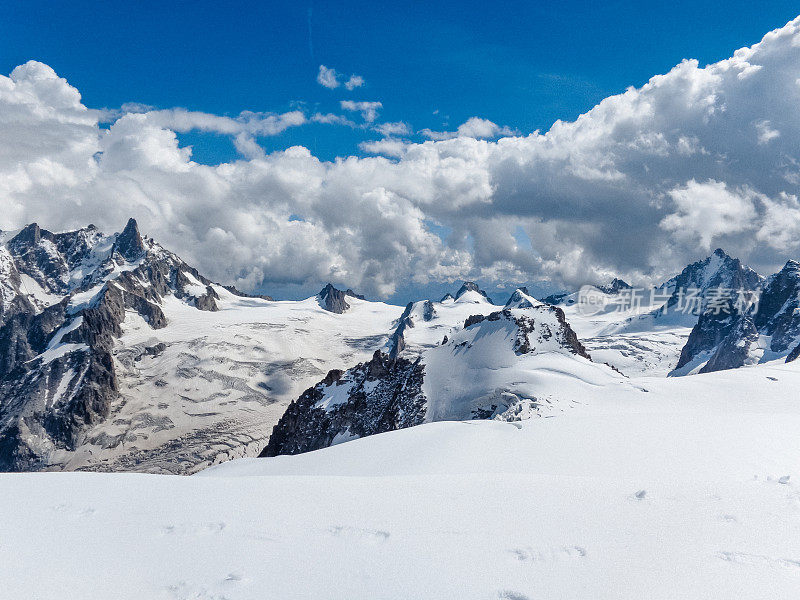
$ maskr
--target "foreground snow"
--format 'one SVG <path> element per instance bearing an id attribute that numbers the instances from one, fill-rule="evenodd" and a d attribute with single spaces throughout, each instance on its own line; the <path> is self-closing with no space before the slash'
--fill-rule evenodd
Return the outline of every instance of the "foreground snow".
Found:
<path id="1" fill-rule="evenodd" d="M 4 598 L 146 599 L 467 598 L 543 599 L 552 598 L 739 598 L 795 598 L 800 587 L 800 434 L 800 368 L 793 363 L 676 379 L 637 379 L 646 390 L 595 397 L 555 417 L 516 422 L 440 422 L 371 437 L 300 456 L 232 461 L 191 477 L 126 474 L 50 473 L 0 475 L 0 511 L 7 515 L 0 536 L 0 596 Z"/>

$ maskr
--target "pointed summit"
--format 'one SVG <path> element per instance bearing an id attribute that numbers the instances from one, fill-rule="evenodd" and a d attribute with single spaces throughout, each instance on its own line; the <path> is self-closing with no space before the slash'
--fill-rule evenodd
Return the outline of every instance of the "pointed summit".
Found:
<path id="1" fill-rule="evenodd" d="M 505 305 L 505 308 L 531 308 L 535 306 L 539 306 L 543 304 L 531 296 L 527 288 L 528 287 L 520 287 L 515 290 Z"/>
<path id="2" fill-rule="evenodd" d="M 130 262 L 139 258 L 145 252 L 145 247 L 139 231 L 137 222 L 134 218 L 130 218 L 125 227 L 117 238 L 113 249 Z"/>
<path id="3" fill-rule="evenodd" d="M 598 289 L 608 294 L 618 294 L 621 290 L 631 289 L 631 285 L 624 281 L 618 278 L 613 278 L 609 286 L 598 286 Z"/>
<path id="4" fill-rule="evenodd" d="M 9 241 L 8 245 L 13 254 L 22 254 L 32 247 L 36 246 L 40 242 L 42 235 L 42 231 L 37 223 L 33 222 L 25 227 Z"/>
<path id="5" fill-rule="evenodd" d="M 459 290 L 456 295 L 456 300 L 459 300 L 466 295 L 465 300 L 474 301 L 479 301 L 484 300 L 492 304 L 493 303 L 484 290 L 481 290 L 475 282 L 465 281 Z"/>
<path id="6" fill-rule="evenodd" d="M 317 296 L 322 308 L 330 312 L 341 314 L 351 307 L 346 301 L 346 297 L 348 296 L 363 300 L 365 296 L 357 294 L 349 288 L 345 291 L 340 290 L 336 288 L 329 282 L 319 293 Z"/>

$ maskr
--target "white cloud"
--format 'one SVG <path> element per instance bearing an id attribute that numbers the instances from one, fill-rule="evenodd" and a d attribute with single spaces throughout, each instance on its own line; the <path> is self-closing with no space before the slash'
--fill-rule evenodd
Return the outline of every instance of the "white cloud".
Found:
<path id="1" fill-rule="evenodd" d="M 398 139 L 389 137 L 379 140 L 366 141 L 359 144 L 359 148 L 366 153 L 395 157 L 401 157 L 405 152 L 408 143 Z"/>
<path id="2" fill-rule="evenodd" d="M 471 119 L 442 139 L 413 144 L 392 137 L 364 144 L 363 151 L 381 156 L 346 157 L 325 163 L 300 146 L 264 155 L 255 140 L 309 121 L 339 122 L 327 115 L 248 113 L 227 117 L 181 110 L 158 111 L 146 106 L 114 113 L 86 108 L 77 91 L 45 65 L 31 61 L 0 81 L 0 226 L 6 230 L 33 221 L 58 230 L 93 222 L 107 230 L 119 229 L 130 215 L 138 217 L 141 227 L 215 279 L 268 290 L 331 281 L 387 295 L 400 283 L 459 278 L 539 279 L 552 276 L 576 285 L 615 273 L 625 278 L 665 277 L 718 244 L 764 271 L 779 266 L 797 251 L 800 227 L 800 111 L 800 48 L 792 42 L 800 32 L 800 18 L 729 59 L 701 68 L 696 61 L 685 61 L 642 86 L 608 98 L 572 122 L 556 121 L 548 132 L 512 136 L 482 119 Z M 180 147 L 176 132 L 198 129 L 231 136 L 245 159 L 214 166 L 193 163 L 189 149 Z M 345 102 L 341 109 L 362 114 L 364 128 L 373 129 L 381 103 Z M 531 241 L 530 247 L 517 242 L 519 227 Z M 99 127 L 102 119 L 112 119 L 111 128 Z M 434 231 L 448 231 L 445 242 Z"/>
<path id="3" fill-rule="evenodd" d="M 507 127 L 502 127 L 489 120 L 478 117 L 472 117 L 459 126 L 456 131 L 435 131 L 426 128 L 420 131 L 420 134 L 429 139 L 439 141 L 461 137 L 468 137 L 478 139 L 493 139 L 504 136 L 511 136 L 515 134 L 513 130 Z"/>
<path id="4" fill-rule="evenodd" d="M 330 89 L 334 89 L 343 85 L 347 90 L 351 91 L 356 88 L 361 87 L 365 85 L 365 81 L 363 77 L 353 73 L 349 78 L 345 80 L 343 75 L 338 72 L 333 68 L 329 68 L 324 65 L 320 65 L 317 77 L 317 82 L 324 87 Z"/>
<path id="5" fill-rule="evenodd" d="M 675 206 L 675 212 L 665 216 L 659 224 L 662 228 L 673 233 L 676 239 L 683 243 L 691 243 L 697 240 L 700 248 L 708 251 L 720 236 L 735 234 L 753 227 L 756 217 L 756 195 L 751 189 L 731 190 L 723 182 L 712 180 L 700 183 L 692 179 L 684 186 L 676 187 L 668 192 Z"/>
<path id="6" fill-rule="evenodd" d="M 320 65 L 317 77 L 317 82 L 324 87 L 330 89 L 334 89 L 340 86 L 339 76 L 335 69 L 329 68 L 323 65 Z"/>
<path id="7" fill-rule="evenodd" d="M 386 137 L 393 136 L 403 136 L 411 133 L 411 128 L 407 123 L 400 121 L 402 122 L 389 122 L 376 125 L 374 129 Z"/>
<path id="8" fill-rule="evenodd" d="M 317 123 L 341 125 L 355 128 L 357 126 L 355 122 L 341 115 L 330 113 L 323 114 L 321 113 L 315 113 L 310 120 Z"/>
<path id="9" fill-rule="evenodd" d="M 344 84 L 347 89 L 351 91 L 355 88 L 364 86 L 365 84 L 364 78 L 362 76 L 353 74 Z"/>
<path id="10" fill-rule="evenodd" d="M 355 101 L 345 100 L 340 102 L 341 109 L 356 112 L 360 112 L 363 119 L 369 123 L 373 122 L 377 117 L 377 111 L 383 107 L 382 102 L 372 101 Z"/>
<path id="11" fill-rule="evenodd" d="M 758 135 L 758 143 L 762 145 L 769 143 L 772 140 L 780 136 L 780 132 L 771 128 L 770 121 L 763 119 L 758 121 L 754 124 Z"/>

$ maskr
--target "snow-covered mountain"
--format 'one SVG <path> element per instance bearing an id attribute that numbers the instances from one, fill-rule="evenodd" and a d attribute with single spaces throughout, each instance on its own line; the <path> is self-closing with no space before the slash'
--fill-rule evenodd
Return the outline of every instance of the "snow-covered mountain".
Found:
<path id="1" fill-rule="evenodd" d="M 604 308 L 588 313 L 579 301 L 579 292 L 551 297 L 551 301 L 563 308 L 568 320 L 594 358 L 612 365 L 628 376 L 682 374 L 681 367 L 693 358 L 696 354 L 716 345 L 713 341 L 700 343 L 690 336 L 705 312 L 711 299 L 721 290 L 727 290 L 757 293 L 764 284 L 764 278 L 718 248 L 709 257 L 686 266 L 679 274 L 652 288 L 633 288 L 617 278 L 609 285 L 598 285 L 594 291 L 597 296 L 595 306 Z"/>
<path id="2" fill-rule="evenodd" d="M 85 469 L 192 472 L 214 462 L 258 452 L 288 403 L 333 366 L 356 364 L 383 344 L 401 309 L 326 287 L 319 296 L 298 302 L 274 302 L 267 297 L 253 297 L 210 281 L 153 240 L 141 237 L 135 220 L 130 220 L 122 232 L 106 236 L 92 226 L 68 233 L 51 233 L 33 224 L 16 233 L 3 233 L 0 261 L 0 470 Z"/>
<path id="3" fill-rule="evenodd" d="M 457 305 L 464 295 L 437 304 L 409 305 L 394 336 L 389 355 L 377 350 L 372 360 L 345 371 L 331 371 L 323 380 L 292 403 L 274 430 L 263 456 L 301 453 L 360 437 L 434 421 L 472 419 L 516 420 L 536 414 L 548 414 L 564 410 L 590 393 L 593 386 L 625 385 L 622 376 L 606 365 L 593 363 L 566 320 L 560 308 L 525 299 L 524 291 L 518 290 L 512 304 L 530 304 L 524 308 L 510 308 L 469 316 L 462 325 L 451 328 L 438 345 L 426 344 L 436 326 L 430 324 L 443 312 Z M 473 290 L 478 307 L 484 296 Z"/>
<path id="4" fill-rule="evenodd" d="M 497 306 L 477 284 L 466 281 L 453 296 L 409 303 L 405 308 L 366 300 L 355 292 L 326 285 L 317 295 L 302 301 L 275 301 L 266 296 L 251 296 L 208 280 L 177 256 L 140 233 L 134 219 L 119 233 L 105 235 L 93 226 L 56 234 L 32 224 L 17 232 L 0 232 L 0 470 L 119 470 L 190 473 L 234 457 L 303 452 L 360 437 L 433 421 L 472 419 L 510 420 L 558 414 L 606 390 L 642 393 L 647 378 L 720 370 L 777 360 L 791 360 L 800 354 L 800 266 L 791 260 L 782 271 L 766 280 L 719 249 L 622 310 L 617 309 L 639 291 L 620 279 L 595 287 L 596 309 L 587 313 L 577 293 L 537 300 L 524 287 L 516 290 L 504 306 Z M 760 307 L 754 313 L 712 311 L 715 289 L 761 290 Z M 694 290 L 687 310 L 686 290 Z"/>
<path id="5" fill-rule="evenodd" d="M 677 369 L 678 373 L 719 371 L 773 360 L 784 359 L 788 362 L 796 359 L 800 351 L 800 263 L 789 260 L 781 271 L 768 278 L 755 309 L 751 311 L 740 310 L 733 306 L 726 306 L 726 311 L 707 310 L 701 315 L 688 340 Z"/>

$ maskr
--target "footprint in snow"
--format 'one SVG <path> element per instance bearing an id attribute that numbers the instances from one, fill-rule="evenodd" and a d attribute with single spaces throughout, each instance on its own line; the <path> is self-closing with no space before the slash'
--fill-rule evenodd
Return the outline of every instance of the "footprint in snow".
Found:
<path id="1" fill-rule="evenodd" d="M 529 597 L 521 593 L 509 590 L 504 590 L 498 593 L 498 598 L 501 600 L 530 600 Z"/>
<path id="2" fill-rule="evenodd" d="M 390 533 L 386 531 L 382 530 L 363 529 L 347 526 L 337 526 L 329 527 L 329 533 L 336 537 L 357 537 L 370 539 L 378 541 L 385 541 L 390 537 Z"/>
<path id="3" fill-rule="evenodd" d="M 161 533 L 165 535 L 189 535 L 216 534 L 221 533 L 227 525 L 223 522 L 196 523 L 172 524 L 161 527 Z"/>
<path id="4" fill-rule="evenodd" d="M 580 546 L 561 546 L 542 549 L 536 549 L 531 547 L 521 548 L 516 548 L 508 551 L 520 562 L 549 562 L 567 559 L 583 558 L 587 556 L 587 550 Z"/>
<path id="5" fill-rule="evenodd" d="M 717 557 L 724 561 L 739 564 L 753 566 L 777 566 L 790 569 L 800 569 L 800 560 L 785 558 L 777 558 L 764 555 L 746 553 L 744 552 L 721 551 L 717 553 Z"/>

